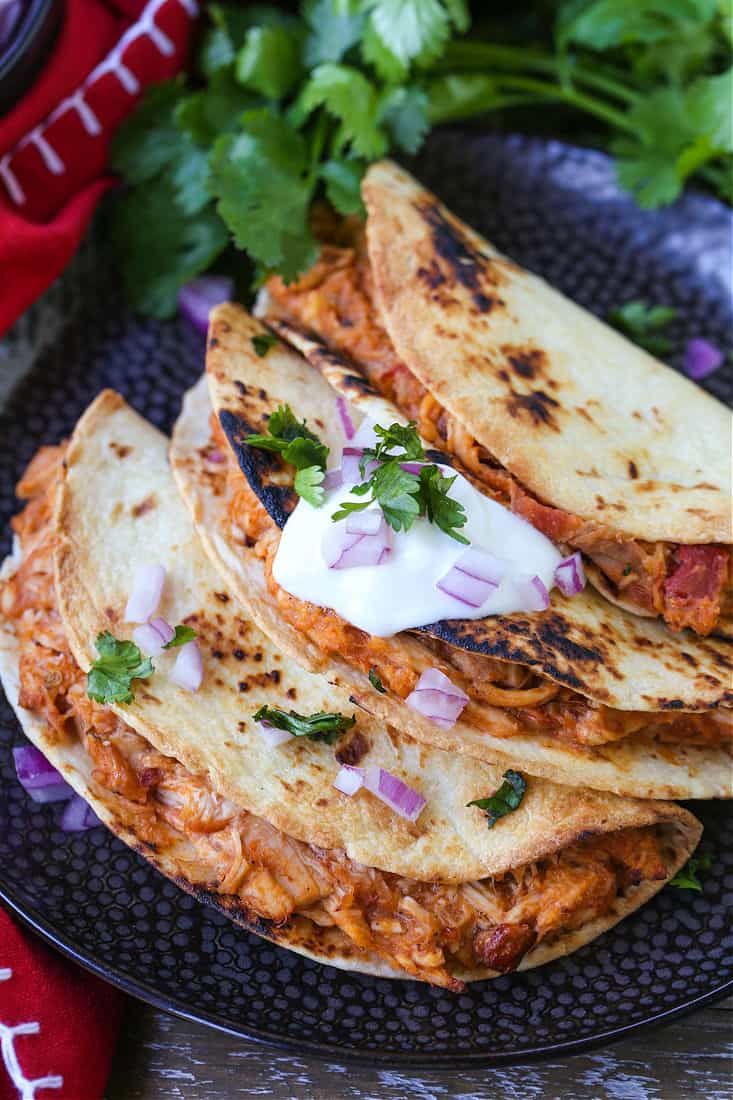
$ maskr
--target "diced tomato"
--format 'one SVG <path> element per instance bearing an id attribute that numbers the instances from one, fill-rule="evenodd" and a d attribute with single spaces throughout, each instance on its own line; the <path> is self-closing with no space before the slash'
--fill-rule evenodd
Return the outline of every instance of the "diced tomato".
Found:
<path id="1" fill-rule="evenodd" d="M 717 546 L 678 546 L 672 556 L 673 567 L 664 584 L 665 608 L 665 619 L 674 630 L 689 627 L 701 634 L 707 634 L 712 630 L 720 615 L 722 593 L 728 577 L 730 554 L 726 548 Z"/>

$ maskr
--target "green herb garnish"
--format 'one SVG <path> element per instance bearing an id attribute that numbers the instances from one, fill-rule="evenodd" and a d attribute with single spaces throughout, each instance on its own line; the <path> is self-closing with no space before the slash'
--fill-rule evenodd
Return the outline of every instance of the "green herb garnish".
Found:
<path id="1" fill-rule="evenodd" d="M 274 271 L 291 280 L 314 263 L 318 248 L 308 220 L 312 201 L 324 195 L 342 215 L 363 212 L 359 182 L 369 162 L 391 152 L 416 153 L 433 126 L 493 115 L 510 130 L 531 129 L 600 146 L 615 154 L 619 180 L 647 208 L 673 201 L 691 177 L 729 201 L 733 199 L 733 131 L 729 122 L 732 87 L 730 14 L 722 0 L 645 0 L 565 0 L 500 6 L 471 30 L 467 0 L 301 0 L 295 15 L 266 4 L 208 3 L 200 49 L 192 73 L 151 87 L 115 136 L 111 165 L 127 182 L 114 207 L 110 236 L 117 250 L 127 296 L 136 307 L 156 316 L 173 315 L 180 286 L 217 263 L 224 270 L 247 271 L 235 249 L 248 253 L 255 286 Z"/>
<path id="2" fill-rule="evenodd" d="M 666 327 L 677 315 L 677 310 L 667 306 L 651 306 L 643 300 L 632 300 L 610 313 L 608 319 L 613 326 L 636 343 L 654 355 L 661 356 L 667 355 L 672 349 L 672 342 L 658 331 Z"/>
<path id="3" fill-rule="evenodd" d="M 375 690 L 382 694 L 387 692 L 383 684 L 375 669 L 373 667 L 369 669 L 368 677 Z"/>
<path id="4" fill-rule="evenodd" d="M 256 355 L 261 358 L 265 357 L 270 349 L 277 344 L 277 338 L 273 335 L 269 333 L 260 333 L 253 336 L 251 340 Z"/>
<path id="5" fill-rule="evenodd" d="M 316 508 L 322 503 L 325 495 L 322 485 L 329 449 L 307 426 L 305 420 L 299 423 L 288 404 L 280 407 L 268 417 L 268 435 L 253 434 L 246 437 L 246 441 L 250 446 L 280 454 L 283 460 L 297 469 L 294 486 L 297 493 Z"/>
<path id="6" fill-rule="evenodd" d="M 485 798 L 469 802 L 467 806 L 475 806 L 486 812 L 488 828 L 492 828 L 499 819 L 516 810 L 520 805 L 527 788 L 527 782 L 521 774 L 513 770 L 507 770 L 503 775 L 504 782 L 494 794 Z"/>
<path id="7" fill-rule="evenodd" d="M 309 716 L 301 715 L 294 711 L 287 712 L 279 708 L 263 705 L 252 717 L 257 721 L 265 721 L 277 728 L 288 732 L 296 737 L 305 737 L 313 741 L 324 742 L 332 744 L 345 732 L 356 724 L 356 716 L 349 717 L 340 713 L 319 712 Z"/>
<path id="8" fill-rule="evenodd" d="M 87 677 L 87 696 L 99 703 L 131 703 L 135 697 L 130 687 L 134 679 L 144 679 L 150 677 L 155 670 L 151 658 L 144 658 L 138 646 L 132 641 L 116 639 L 109 631 L 99 634 L 94 644 L 99 656 L 90 667 Z"/>
<path id="9" fill-rule="evenodd" d="M 710 870 L 713 860 L 711 854 L 703 853 L 699 857 L 694 856 L 690 858 L 682 869 L 670 880 L 669 885 L 682 889 L 687 889 L 702 892 L 702 885 L 697 876 L 697 872 Z"/>
<path id="10" fill-rule="evenodd" d="M 371 504 L 378 504 L 387 523 L 396 531 L 408 531 L 418 517 L 425 517 L 458 542 L 468 544 L 469 540 L 457 531 L 468 521 L 463 504 L 447 495 L 457 476 L 444 477 L 437 465 L 429 464 L 421 467 L 418 474 L 402 468 L 406 462 L 425 461 L 425 454 L 414 420 L 407 425 L 395 423 L 386 428 L 376 424 L 373 431 L 380 437 L 375 447 L 365 449 L 359 464 L 363 477 L 368 464 L 375 461 L 379 464 L 367 480 L 351 489 L 353 494 L 366 497 L 365 501 L 344 501 L 332 517 L 334 521 L 342 520 L 352 513 L 366 509 Z"/>
<path id="11" fill-rule="evenodd" d="M 163 649 L 170 649 L 182 646 L 195 639 L 197 635 L 194 629 L 186 625 L 180 624 L 175 627 L 174 636 L 171 641 L 164 645 Z"/>

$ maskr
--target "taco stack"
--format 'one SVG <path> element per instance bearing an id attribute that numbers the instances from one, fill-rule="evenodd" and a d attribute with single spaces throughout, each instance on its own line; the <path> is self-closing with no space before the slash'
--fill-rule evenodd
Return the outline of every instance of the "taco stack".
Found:
<path id="1" fill-rule="evenodd" d="M 482 801 L 502 786 L 502 768 L 423 746 L 351 702 L 349 687 L 304 670 L 247 616 L 205 554 L 169 471 L 166 439 L 108 390 L 85 412 L 67 446 L 42 448 L 18 486 L 25 506 L 12 523 L 18 544 L 3 573 L 0 669 L 5 689 L 25 732 L 113 831 L 176 882 L 242 925 L 284 946 L 350 970 L 414 978 L 459 991 L 464 982 L 545 962 L 585 944 L 655 894 L 683 864 L 699 840 L 700 826 L 690 813 L 671 804 L 625 799 L 536 779 L 511 788 L 490 829 Z M 152 669 L 131 652 L 131 579 L 154 565 L 165 577 L 156 621 L 176 625 L 175 636 L 193 632 L 201 664 L 199 681 L 177 674 L 176 650 L 155 652 Z M 350 794 L 333 786 L 344 767 L 391 778 L 391 798 L 378 797 L 368 783 Z M 227 472 L 205 441 L 215 497 Z M 404 791 L 412 791 L 413 811 L 406 812 Z"/>

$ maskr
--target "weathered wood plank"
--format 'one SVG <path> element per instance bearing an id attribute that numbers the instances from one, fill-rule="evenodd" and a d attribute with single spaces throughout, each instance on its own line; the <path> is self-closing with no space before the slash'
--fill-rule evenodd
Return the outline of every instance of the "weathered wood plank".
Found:
<path id="1" fill-rule="evenodd" d="M 126 1013 L 106 1100 L 235 1100 L 264 1097 L 274 1100 L 528 1100 L 733 1100 L 733 999 L 681 1021 L 629 1039 L 604 1050 L 558 1062 L 489 1071 L 416 1073 L 332 1063 L 275 1051 L 229 1037 L 132 1002 Z"/>

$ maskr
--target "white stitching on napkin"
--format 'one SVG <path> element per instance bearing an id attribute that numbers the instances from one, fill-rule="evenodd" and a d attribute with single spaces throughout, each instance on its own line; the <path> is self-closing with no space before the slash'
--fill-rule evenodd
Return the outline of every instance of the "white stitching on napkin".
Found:
<path id="1" fill-rule="evenodd" d="M 19 1100 L 36 1100 L 36 1089 L 59 1088 L 63 1086 L 63 1076 L 52 1075 L 32 1080 L 26 1078 L 20 1065 L 14 1044 L 15 1036 L 36 1034 L 40 1033 L 40 1024 L 36 1022 L 28 1022 L 11 1027 L 0 1022 L 0 1051 L 10 1079 L 19 1092 Z M 5 968 L 0 970 L 0 982 L 12 979 L 12 970 Z"/>

